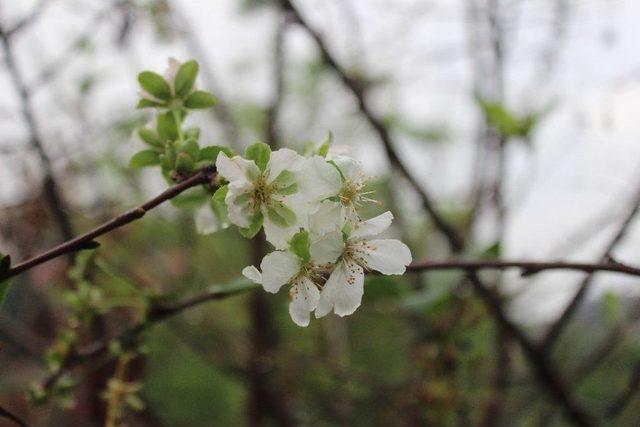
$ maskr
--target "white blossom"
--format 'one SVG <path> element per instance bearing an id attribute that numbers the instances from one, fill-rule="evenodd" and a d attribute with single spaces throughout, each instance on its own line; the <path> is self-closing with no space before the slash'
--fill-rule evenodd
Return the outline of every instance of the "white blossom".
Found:
<path id="1" fill-rule="evenodd" d="M 278 249 L 282 249 L 286 247 L 289 238 L 305 225 L 303 221 L 306 217 L 305 198 L 298 192 L 295 174 L 302 167 L 304 159 L 291 149 L 281 149 L 271 153 L 269 161 L 264 172 L 260 170 L 254 161 L 237 156 L 230 158 L 222 152 L 218 155 L 216 166 L 219 174 L 229 181 L 228 190 L 225 201 L 228 210 L 229 222 L 243 228 L 248 228 L 253 224 L 257 215 L 261 215 L 267 240 Z"/>
<path id="2" fill-rule="evenodd" d="M 290 301 L 289 312 L 292 319 L 298 326 L 308 326 L 310 319 L 310 313 L 316 309 L 320 296 L 320 287 L 324 279 L 322 274 L 328 265 L 336 261 L 337 257 L 341 255 L 343 243 L 341 234 L 336 232 L 326 234 L 322 239 L 310 245 L 309 251 L 310 255 L 308 260 L 303 259 L 289 250 L 277 250 L 265 256 L 260 265 L 262 273 L 253 266 L 245 267 L 242 272 L 244 276 L 253 281 L 262 285 L 267 292 L 277 293 L 283 285 L 289 285 Z"/>
<path id="3" fill-rule="evenodd" d="M 403 243 L 396 239 L 370 239 L 370 237 L 380 234 L 390 226 L 393 216 L 390 212 L 386 212 L 374 218 L 356 223 L 349 234 L 344 247 L 344 251 L 322 290 L 321 297 L 316 310 L 316 317 L 321 317 L 329 313 L 332 308 L 337 315 L 342 316 L 351 315 L 360 305 L 364 289 L 364 270 L 374 270 L 384 274 L 403 274 L 412 260 L 409 248 Z"/>

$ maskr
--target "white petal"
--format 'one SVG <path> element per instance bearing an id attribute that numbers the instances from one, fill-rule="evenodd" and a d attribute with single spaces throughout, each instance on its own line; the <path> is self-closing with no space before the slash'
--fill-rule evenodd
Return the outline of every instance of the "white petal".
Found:
<path id="1" fill-rule="evenodd" d="M 334 312 L 340 316 L 344 316 L 352 314 L 360 305 L 364 290 L 364 273 L 362 267 L 351 261 L 342 261 L 335 268 L 325 285 L 323 291 L 327 291 L 327 298 L 334 306 Z"/>
<path id="2" fill-rule="evenodd" d="M 360 182 L 365 180 L 366 178 L 362 164 L 358 161 L 350 157 L 344 156 L 334 156 L 333 161 L 337 164 L 345 179 L 354 182 Z"/>
<path id="3" fill-rule="evenodd" d="M 215 232 L 224 227 L 223 226 L 215 215 L 208 203 L 206 203 L 196 211 L 195 218 L 196 231 L 200 234 L 210 234 Z"/>
<path id="4" fill-rule="evenodd" d="M 318 289 L 312 281 L 305 277 L 292 287 L 290 292 L 291 298 L 291 302 L 289 306 L 289 312 L 294 323 L 300 326 L 308 326 L 310 318 L 310 314 L 316 307 L 321 294 Z"/>
<path id="5" fill-rule="evenodd" d="M 267 182 L 270 183 L 277 178 L 282 171 L 287 170 L 294 172 L 300 170 L 304 158 L 294 151 L 286 148 L 283 148 L 271 153 L 268 168 L 268 175 Z"/>
<path id="6" fill-rule="evenodd" d="M 360 239 L 380 234 L 388 228 L 393 220 L 392 212 L 388 211 L 378 216 L 362 222 L 355 224 L 352 231 L 349 236 L 349 240 L 360 240 Z"/>
<path id="7" fill-rule="evenodd" d="M 342 205 L 336 202 L 325 200 L 320 204 L 318 209 L 316 212 L 309 216 L 309 228 L 312 239 L 316 238 L 332 231 L 341 231 L 344 226 L 345 221 L 343 209 Z"/>
<path id="8" fill-rule="evenodd" d="M 300 268 L 300 259 L 289 251 L 274 251 L 265 256 L 261 262 L 262 278 L 262 283 L 265 290 L 272 293 L 276 293 L 281 287 L 289 282 L 298 272 Z"/>
<path id="9" fill-rule="evenodd" d="M 337 195 L 342 187 L 342 181 L 339 173 L 337 169 L 320 156 L 313 156 L 305 161 L 303 169 L 299 174 L 299 186 L 300 190 L 309 200 L 318 201 Z"/>
<path id="10" fill-rule="evenodd" d="M 252 188 L 251 184 L 245 181 L 236 181 L 229 184 L 228 191 L 225 199 L 225 203 L 227 207 L 229 221 L 237 226 L 245 228 L 250 225 L 254 214 L 252 202 L 249 197 L 247 197 Z"/>
<path id="11" fill-rule="evenodd" d="M 411 264 L 412 258 L 410 250 L 404 243 L 396 239 L 379 239 L 360 242 L 355 244 L 363 247 L 361 254 L 368 268 L 378 271 L 384 274 L 404 274 L 407 265 Z"/>
<path id="12" fill-rule="evenodd" d="M 333 231 L 333 232 L 326 234 L 316 241 L 311 244 L 310 249 L 311 260 L 318 265 L 333 263 L 343 254 L 345 247 L 341 231 Z"/>
<path id="13" fill-rule="evenodd" d="M 248 181 L 248 176 L 257 176 L 261 173 L 255 163 L 255 162 L 244 159 L 239 156 L 234 156 L 233 158 L 229 158 L 225 153 L 221 151 L 216 160 L 216 166 L 218 173 L 230 182 L 243 182 Z"/>
<path id="14" fill-rule="evenodd" d="M 323 288 L 323 292 L 321 293 L 319 301 L 315 311 L 315 318 L 319 318 L 323 317 L 329 313 L 330 313 L 333 308 L 332 304 L 327 297 L 326 293 Z"/>
<path id="15" fill-rule="evenodd" d="M 262 274 L 255 266 L 251 265 L 246 267 L 242 270 L 242 275 L 253 282 L 257 284 L 262 284 Z"/>
<path id="16" fill-rule="evenodd" d="M 264 220 L 263 225 L 265 234 L 267 241 L 273 245 L 277 249 L 287 249 L 290 239 L 300 230 L 295 224 L 288 227 L 282 227 L 272 222 L 269 218 L 265 210 L 263 210 Z"/>

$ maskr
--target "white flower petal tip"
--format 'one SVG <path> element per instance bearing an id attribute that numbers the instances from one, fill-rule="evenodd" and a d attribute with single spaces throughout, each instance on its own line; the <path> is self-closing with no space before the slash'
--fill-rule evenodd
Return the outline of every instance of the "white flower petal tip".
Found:
<path id="1" fill-rule="evenodd" d="M 290 292 L 291 302 L 289 306 L 289 312 L 291 317 L 295 324 L 302 327 L 308 326 L 310 319 L 310 313 L 316 309 L 320 296 L 320 292 L 313 282 L 307 278 L 303 278 L 291 288 Z"/>
<path id="2" fill-rule="evenodd" d="M 390 275 L 400 275 L 405 273 L 407 267 L 412 261 L 412 257 L 409 247 L 397 239 L 379 239 L 366 241 L 362 252 L 362 256 L 368 268 L 378 271 L 383 274 Z"/>
<path id="3" fill-rule="evenodd" d="M 354 225 L 354 228 L 349 237 L 350 240 L 361 239 L 378 235 L 387 230 L 390 226 L 394 217 L 390 210 L 382 214 L 368 220 L 360 222 Z"/>
<path id="4" fill-rule="evenodd" d="M 251 265 L 246 267 L 242 270 L 242 275 L 246 278 L 257 284 L 262 284 L 262 274 L 255 266 Z"/>

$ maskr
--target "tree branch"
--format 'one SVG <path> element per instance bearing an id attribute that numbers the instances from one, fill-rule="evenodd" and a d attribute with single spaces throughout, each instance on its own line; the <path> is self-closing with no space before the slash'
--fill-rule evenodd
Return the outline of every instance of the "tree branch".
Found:
<path id="1" fill-rule="evenodd" d="M 419 194 L 424 209 L 428 212 L 436 227 L 445 237 L 456 252 L 460 252 L 464 247 L 464 243 L 451 224 L 442 217 L 435 207 L 430 195 L 425 191 L 409 171 L 400 158 L 395 149 L 396 145 L 384 123 L 374 114 L 366 100 L 366 89 L 363 82 L 349 75 L 340 65 L 328 49 L 322 37 L 306 21 L 299 12 L 289 0 L 282 0 L 283 8 L 302 26 L 315 42 L 322 56 L 323 61 L 333 70 L 356 99 L 360 111 L 377 134 L 383 144 L 387 156 L 392 166 L 396 168 Z"/>
<path id="2" fill-rule="evenodd" d="M 191 188 L 201 184 L 212 183 L 216 175 L 214 166 L 211 166 L 201 170 L 183 181 L 169 188 L 157 196 L 143 204 L 120 215 L 85 233 L 79 236 L 69 240 L 43 253 L 16 265 L 11 268 L 5 273 L 0 275 L 0 281 L 6 280 L 32 268 L 62 255 L 90 248 L 94 248 L 97 244 L 94 239 L 116 229 L 141 218 L 149 211 L 168 200 Z"/>
<path id="3" fill-rule="evenodd" d="M 552 347 L 555 343 L 577 310 L 584 299 L 593 282 L 593 273 L 598 270 L 585 271 L 589 273 L 581 282 L 574 296 L 561 315 L 552 325 L 548 330 L 541 342 L 541 347 Z M 604 250 L 603 254 L 600 258 L 600 262 L 606 263 L 610 263 L 613 251 L 624 238 L 635 217 L 640 209 L 640 191 L 639 189 L 631 204 L 630 210 L 619 227 L 617 231 Z M 637 188 L 640 188 L 640 184 Z"/>
<path id="4" fill-rule="evenodd" d="M 44 176 L 43 181 L 43 192 L 60 230 L 62 237 L 66 240 L 70 239 L 73 235 L 71 223 L 65 209 L 63 200 L 60 194 L 59 187 L 54 177 L 50 159 L 44 148 L 36 120 L 31 102 L 31 94 L 28 88 L 24 82 L 16 60 L 11 42 L 11 33 L 0 26 L 0 39 L 5 51 L 5 61 L 13 84 L 19 96 L 21 104 L 21 111 L 29 136 L 29 142 L 31 146 L 37 152 L 39 157 Z"/>
<path id="5" fill-rule="evenodd" d="M 407 271 L 413 272 L 417 272 L 439 270 L 465 270 L 469 272 L 473 272 L 481 270 L 503 270 L 512 268 L 521 269 L 523 276 L 527 276 L 550 270 L 573 270 L 591 273 L 599 271 L 618 273 L 640 277 L 640 268 L 614 262 L 590 263 L 571 262 L 561 261 L 548 261 L 544 262 L 517 260 L 457 260 L 435 261 L 428 260 L 413 263 L 407 267 Z"/>
<path id="6" fill-rule="evenodd" d="M 27 423 L 25 422 L 20 418 L 12 413 L 1 406 L 0 407 L 0 418 L 5 418 L 22 427 L 28 427 Z"/>

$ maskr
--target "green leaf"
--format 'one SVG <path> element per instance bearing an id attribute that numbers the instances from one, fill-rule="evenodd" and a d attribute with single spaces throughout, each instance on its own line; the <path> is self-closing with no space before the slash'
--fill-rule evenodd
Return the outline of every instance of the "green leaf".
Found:
<path id="1" fill-rule="evenodd" d="M 162 76 L 154 72 L 148 71 L 144 71 L 138 75 L 138 81 L 141 87 L 147 92 L 156 98 L 165 101 L 171 99 L 171 90 L 169 85 Z"/>
<path id="2" fill-rule="evenodd" d="M 333 135 L 331 131 L 330 131 L 328 135 L 326 140 L 323 143 L 318 149 L 317 154 L 323 157 L 326 157 L 333 140 Z"/>
<path id="3" fill-rule="evenodd" d="M 192 109 L 204 109 L 213 106 L 215 102 L 215 98 L 210 93 L 203 91 L 195 91 L 187 97 L 184 103 L 184 107 Z"/>
<path id="4" fill-rule="evenodd" d="M 160 114 L 157 115 L 157 132 L 160 138 L 164 141 L 175 141 L 178 137 L 178 129 L 174 118 L 171 112 Z"/>
<path id="5" fill-rule="evenodd" d="M 138 128 L 138 134 L 141 139 L 150 146 L 155 147 L 164 148 L 164 143 L 154 131 L 150 129 L 146 128 Z"/>
<path id="6" fill-rule="evenodd" d="M 182 152 L 177 155 L 176 162 L 176 169 L 181 172 L 192 172 L 195 168 L 195 162 L 186 152 Z"/>
<path id="7" fill-rule="evenodd" d="M 150 108 L 156 108 L 165 107 L 166 105 L 165 103 L 161 103 L 152 101 L 153 100 L 145 99 L 144 98 L 139 100 L 136 106 L 137 109 Z"/>
<path id="8" fill-rule="evenodd" d="M 158 165 L 160 164 L 160 153 L 150 149 L 140 151 L 133 155 L 129 162 L 129 166 L 133 168 L 140 168 Z"/>
<path id="9" fill-rule="evenodd" d="M 198 63 L 193 60 L 188 61 L 181 65 L 175 77 L 174 82 L 174 88 L 177 96 L 182 97 L 186 96 L 192 89 L 194 85 L 198 72 Z"/>
<path id="10" fill-rule="evenodd" d="M 7 295 L 9 290 L 10 282 L 9 280 L 5 280 L 0 282 L 0 307 L 1 307 Z"/>
<path id="11" fill-rule="evenodd" d="M 270 159 L 271 151 L 270 146 L 264 143 L 259 142 L 252 145 L 248 147 L 245 151 L 245 158 L 249 160 L 253 160 L 261 171 L 265 171 Z"/>
<path id="12" fill-rule="evenodd" d="M 200 149 L 198 144 L 195 139 L 190 138 L 181 146 L 180 151 L 186 153 L 189 155 L 193 161 L 199 161 Z"/>
<path id="13" fill-rule="evenodd" d="M 228 185 L 223 185 L 216 190 L 213 196 L 213 199 L 219 202 L 224 202 L 227 194 L 228 192 Z"/>
<path id="14" fill-rule="evenodd" d="M 293 236 L 290 242 L 290 251 L 296 255 L 304 261 L 309 261 L 310 257 L 310 240 L 308 231 L 302 230 Z"/>
<path id="15" fill-rule="evenodd" d="M 295 224 L 296 220 L 296 216 L 295 212 L 285 206 L 280 204 L 276 204 L 268 209 L 267 214 L 270 220 L 277 225 L 283 228 L 285 228 Z"/>
<path id="16" fill-rule="evenodd" d="M 239 228 L 240 234 L 246 238 L 250 239 L 256 236 L 262 227 L 263 222 L 264 218 L 261 212 L 259 210 L 252 219 L 252 222 L 250 226 L 246 228 Z"/>

